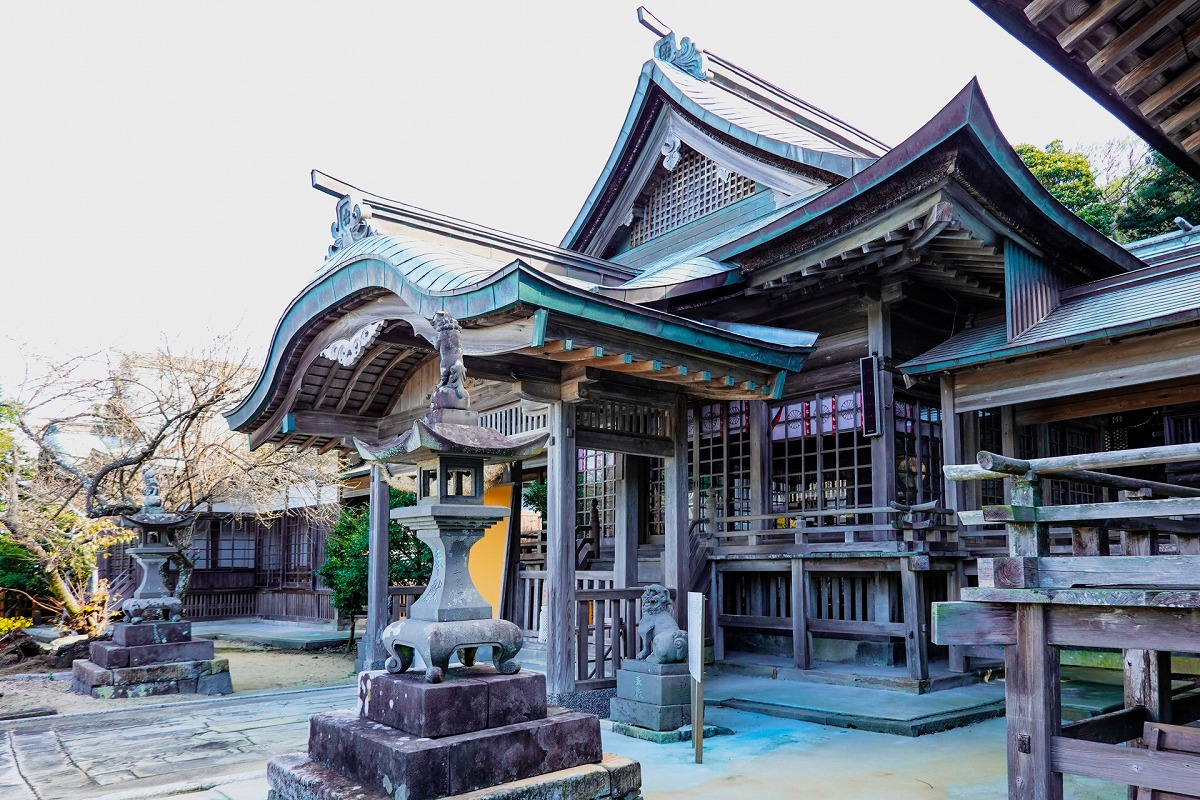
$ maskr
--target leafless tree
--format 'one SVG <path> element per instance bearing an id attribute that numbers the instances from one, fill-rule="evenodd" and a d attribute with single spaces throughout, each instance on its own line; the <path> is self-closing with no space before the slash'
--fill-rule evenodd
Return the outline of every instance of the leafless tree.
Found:
<path id="1" fill-rule="evenodd" d="M 337 514 L 335 505 L 317 503 L 322 487 L 337 482 L 338 457 L 263 446 L 251 453 L 243 435 L 230 432 L 222 416 L 252 387 L 256 372 L 225 338 L 219 338 L 201 351 L 178 353 L 166 345 L 154 354 L 124 354 L 97 371 L 95 358 L 77 358 L 63 363 L 39 362 L 13 399 L 4 402 L 30 456 L 25 465 L 14 446 L 2 527 L 50 572 L 60 561 L 57 553 L 87 544 L 93 551 L 111 543 L 114 516 L 133 513 L 141 507 L 142 468 L 154 464 L 165 509 L 194 513 L 221 501 L 242 514 L 262 519 L 278 515 L 288 493 L 314 499 L 293 512 L 319 519 Z M 88 607 L 107 604 L 107 587 L 90 584 L 78 591 L 52 582 L 52 590 L 69 618 L 76 618 Z M 178 530 L 172 540 L 180 573 L 175 592 L 181 597 L 187 590 L 195 564 L 190 553 L 194 532 L 191 527 Z M 46 537 L 67 518 L 79 521 L 69 531 Z M 73 571 L 65 582 L 82 585 Z M 88 529 L 94 531 L 92 540 L 80 539 Z"/>

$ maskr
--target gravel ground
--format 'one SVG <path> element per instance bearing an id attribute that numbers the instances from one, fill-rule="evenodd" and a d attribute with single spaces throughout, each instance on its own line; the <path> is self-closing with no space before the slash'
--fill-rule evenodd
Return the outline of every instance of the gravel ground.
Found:
<path id="1" fill-rule="evenodd" d="M 354 656 L 341 650 L 317 652 L 274 650 L 218 641 L 215 656 L 228 659 L 235 691 L 239 693 L 291 688 L 304 688 L 354 683 L 356 679 Z M 39 664 L 28 662 L 8 667 L 0 677 L 0 714 L 47 706 L 61 713 L 117 708 L 199 698 L 198 694 L 102 700 L 70 693 L 70 672 L 51 672 Z"/>

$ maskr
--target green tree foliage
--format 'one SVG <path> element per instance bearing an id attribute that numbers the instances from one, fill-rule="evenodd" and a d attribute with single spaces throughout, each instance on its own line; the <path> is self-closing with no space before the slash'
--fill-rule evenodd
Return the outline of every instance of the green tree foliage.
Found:
<path id="1" fill-rule="evenodd" d="M 329 535 L 326 546 L 326 561 L 318 571 L 321 578 L 332 591 L 332 604 L 342 613 L 353 617 L 363 611 L 367 603 L 368 552 L 369 538 L 369 507 L 364 505 L 343 510 Z M 427 583 L 432 570 L 432 554 L 428 546 L 411 531 L 394 520 L 389 523 L 389 581 L 395 585 L 418 585 Z M 390 488 L 390 508 L 416 505 L 415 493 Z"/>
<path id="2" fill-rule="evenodd" d="M 49 595 L 49 589 L 45 576 L 36 559 L 24 548 L 6 536 L 0 534 L 0 594 L 5 590 L 15 590 L 35 598 Z"/>
<path id="3" fill-rule="evenodd" d="M 1114 203 L 1105 201 L 1104 193 L 1098 185 L 1091 165 L 1084 154 L 1066 150 L 1061 140 L 1054 140 L 1043 149 L 1027 144 L 1019 144 L 1014 149 L 1030 171 L 1047 190 L 1062 204 L 1086 222 L 1108 236 L 1114 233 L 1114 223 L 1118 208 Z"/>
<path id="4" fill-rule="evenodd" d="M 1149 157 L 1150 165 L 1147 175 L 1132 188 L 1129 200 L 1122 208 L 1115 221 L 1118 232 L 1123 239 L 1131 241 L 1147 238 L 1177 229 L 1173 221 L 1181 216 L 1194 224 L 1200 224 L 1200 185 L 1193 179 L 1160 154 L 1154 153 Z"/>
<path id="5" fill-rule="evenodd" d="M 536 481 L 526 485 L 522 491 L 522 503 L 525 508 L 538 512 L 541 516 L 543 523 L 545 523 L 547 516 L 548 497 L 546 483 Z"/>

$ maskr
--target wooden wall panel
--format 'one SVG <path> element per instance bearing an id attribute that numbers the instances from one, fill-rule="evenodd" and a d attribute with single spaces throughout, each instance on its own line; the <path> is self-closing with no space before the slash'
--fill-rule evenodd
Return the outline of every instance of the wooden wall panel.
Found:
<path id="1" fill-rule="evenodd" d="M 956 374 L 956 412 L 963 412 L 1071 396 L 1179 378 L 1189 379 L 1200 373 L 1200 328 L 1189 327 L 1150 335 L 1144 335 L 1113 342 L 1088 344 L 1077 349 L 993 364 L 974 370 L 964 370 Z"/>

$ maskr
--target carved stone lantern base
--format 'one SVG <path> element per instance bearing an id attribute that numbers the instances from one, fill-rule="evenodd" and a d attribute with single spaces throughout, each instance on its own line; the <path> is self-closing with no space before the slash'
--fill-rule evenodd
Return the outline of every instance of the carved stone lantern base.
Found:
<path id="1" fill-rule="evenodd" d="M 474 666 L 478 647 L 492 646 L 492 664 L 498 672 L 505 675 L 516 674 L 520 669 L 520 663 L 514 659 L 523 644 L 520 628 L 509 621 L 498 619 L 482 619 L 442 622 L 413 619 L 406 619 L 387 626 L 382 637 L 383 646 L 390 654 L 385 666 L 390 673 L 404 673 L 412 666 L 415 652 L 419 654 L 426 668 L 425 678 L 428 683 L 441 683 L 449 666 L 450 656 L 457 651 L 460 662 L 467 667 Z"/>

